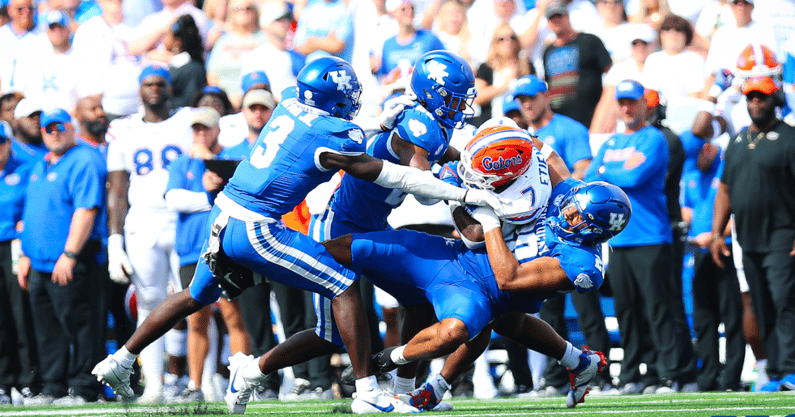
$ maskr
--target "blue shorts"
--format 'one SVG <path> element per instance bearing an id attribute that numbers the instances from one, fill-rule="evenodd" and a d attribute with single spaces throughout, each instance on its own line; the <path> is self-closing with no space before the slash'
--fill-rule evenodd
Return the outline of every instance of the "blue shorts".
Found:
<path id="1" fill-rule="evenodd" d="M 334 260 L 330 253 L 319 243 L 305 235 L 285 227 L 280 221 L 268 222 L 260 222 L 246 221 L 230 218 L 220 236 L 222 249 L 229 259 L 271 280 L 297 288 L 314 292 L 330 299 L 334 298 L 343 292 L 357 279 L 357 275 Z M 216 301 L 221 296 L 221 289 L 204 262 L 200 260 L 196 273 L 189 287 L 191 296 L 201 303 L 208 304 Z M 210 222 L 214 221 L 222 211 L 214 206 L 210 216 Z"/>

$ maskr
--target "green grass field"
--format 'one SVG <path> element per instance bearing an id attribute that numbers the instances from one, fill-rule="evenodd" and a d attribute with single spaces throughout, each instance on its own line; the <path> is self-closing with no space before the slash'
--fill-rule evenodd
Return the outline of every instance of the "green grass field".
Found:
<path id="1" fill-rule="evenodd" d="M 586 396 L 586 402 L 573 409 L 566 409 L 564 397 L 527 399 L 505 398 L 487 400 L 467 399 L 455 399 L 451 401 L 455 408 L 453 412 L 429 413 L 432 417 L 455 416 L 556 416 L 562 415 L 581 416 L 631 416 L 636 417 L 679 416 L 795 416 L 795 394 L 789 393 L 759 394 L 745 393 L 696 393 L 690 394 L 646 395 L 612 397 Z M 69 408 L 49 407 L 22 407 L 0 406 L 0 416 L 6 417 L 51 416 L 125 416 L 134 417 L 143 416 L 216 415 L 226 414 L 226 406 L 220 402 L 189 405 L 166 405 L 158 407 L 132 406 L 125 407 L 117 403 L 110 403 Z M 350 413 L 350 399 L 306 402 L 287 402 L 275 401 L 250 404 L 245 414 L 251 416 L 324 416 Z"/>

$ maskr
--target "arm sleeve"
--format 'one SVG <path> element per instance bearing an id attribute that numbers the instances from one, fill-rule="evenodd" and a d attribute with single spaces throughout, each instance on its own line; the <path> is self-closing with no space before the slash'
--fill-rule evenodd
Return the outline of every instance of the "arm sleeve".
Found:
<path id="1" fill-rule="evenodd" d="M 374 183 L 383 187 L 399 189 L 404 192 L 413 194 L 416 196 L 428 199 L 433 199 L 463 201 L 466 194 L 466 190 L 449 184 L 434 177 L 430 171 L 424 171 L 414 168 L 394 164 L 387 161 L 383 161 L 383 166 L 379 175 Z"/>

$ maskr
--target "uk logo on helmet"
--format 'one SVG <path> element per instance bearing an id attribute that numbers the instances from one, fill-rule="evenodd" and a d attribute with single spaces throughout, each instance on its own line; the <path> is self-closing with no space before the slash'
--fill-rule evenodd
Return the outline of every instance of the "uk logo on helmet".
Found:
<path id="1" fill-rule="evenodd" d="M 619 231 L 623 230 L 623 226 L 626 221 L 623 213 L 610 213 L 610 217 L 609 221 L 610 227 L 610 231 Z"/>
<path id="2" fill-rule="evenodd" d="M 427 66 L 428 74 L 428 78 L 433 80 L 440 85 L 445 85 L 445 77 L 449 76 L 446 65 L 438 61 L 430 61 Z"/>
<path id="3" fill-rule="evenodd" d="M 331 77 L 333 82 L 337 83 L 337 90 L 343 91 L 347 89 L 351 89 L 352 87 L 350 83 L 351 77 L 347 73 L 347 71 L 343 70 L 333 71 L 329 73 L 330 77 Z"/>

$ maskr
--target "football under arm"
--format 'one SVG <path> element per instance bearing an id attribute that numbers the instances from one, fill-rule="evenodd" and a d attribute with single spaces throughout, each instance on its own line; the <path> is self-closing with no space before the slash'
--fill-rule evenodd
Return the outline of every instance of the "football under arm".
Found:
<path id="1" fill-rule="evenodd" d="M 520 264 L 506 244 L 500 227 L 486 232 L 485 237 L 486 247 L 490 264 L 494 273 L 499 290 L 535 295 L 543 295 L 561 292 L 570 292 L 574 290 L 574 286 L 563 269 L 558 259 L 544 256 L 536 258 L 531 261 Z"/>

